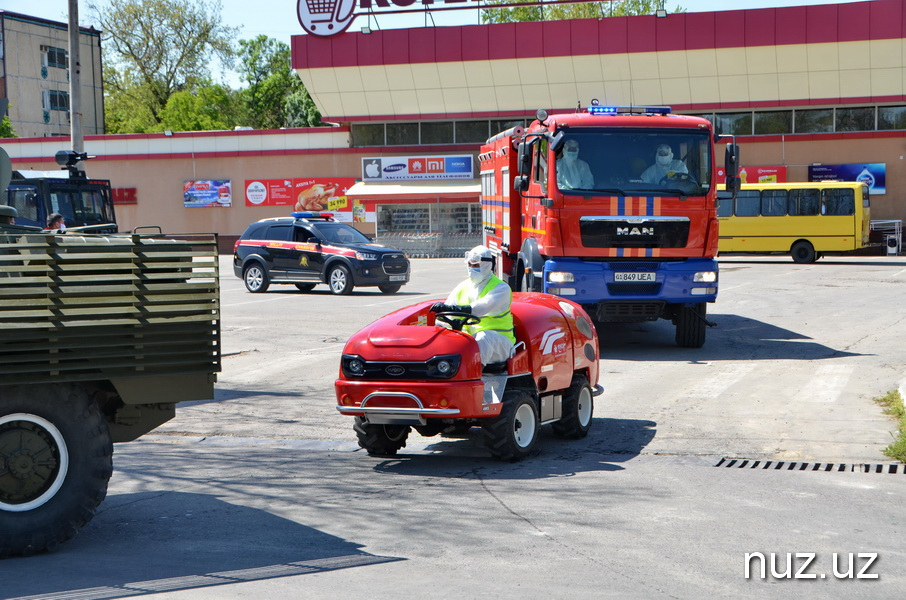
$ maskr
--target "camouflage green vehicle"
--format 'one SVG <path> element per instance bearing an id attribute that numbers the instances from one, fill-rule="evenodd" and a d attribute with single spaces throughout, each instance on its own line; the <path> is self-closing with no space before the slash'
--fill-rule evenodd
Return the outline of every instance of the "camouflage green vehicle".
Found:
<path id="1" fill-rule="evenodd" d="M 132 441 L 174 417 L 177 402 L 213 399 L 213 387 L 220 364 L 220 318 L 217 249 L 215 236 L 107 235 L 49 232 L 11 225 L 0 225 L 0 557 L 28 555 L 54 548 L 71 537 L 91 519 L 105 495 L 112 470 L 113 443 Z"/>

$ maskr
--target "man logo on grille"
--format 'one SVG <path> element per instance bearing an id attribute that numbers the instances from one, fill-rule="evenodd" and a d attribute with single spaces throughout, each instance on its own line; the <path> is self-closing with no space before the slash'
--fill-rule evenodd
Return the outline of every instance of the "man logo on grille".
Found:
<path id="1" fill-rule="evenodd" d="M 356 5 L 356 0 L 297 0 L 297 15 L 300 23 L 305 31 L 309 34 L 328 37 L 341 33 L 347 29 L 356 16 L 353 12 Z"/>

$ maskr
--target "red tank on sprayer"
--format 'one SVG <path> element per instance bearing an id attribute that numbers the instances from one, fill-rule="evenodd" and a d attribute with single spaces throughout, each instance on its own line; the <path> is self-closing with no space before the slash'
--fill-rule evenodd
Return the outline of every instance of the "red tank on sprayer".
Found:
<path id="1" fill-rule="evenodd" d="M 538 291 L 564 296 L 581 305 L 598 322 L 628 322 L 670 319 L 676 326 L 676 343 L 687 348 L 703 346 L 707 324 L 706 305 L 716 300 L 718 286 L 715 145 L 718 140 L 709 121 L 700 117 L 673 115 L 669 107 L 604 107 L 593 100 L 587 110 L 551 116 L 541 109 L 529 128 L 516 127 L 489 138 L 480 155 L 485 244 L 498 255 L 498 275 L 519 291 Z M 738 189 L 738 146 L 728 143 L 725 155 L 728 197 Z"/>

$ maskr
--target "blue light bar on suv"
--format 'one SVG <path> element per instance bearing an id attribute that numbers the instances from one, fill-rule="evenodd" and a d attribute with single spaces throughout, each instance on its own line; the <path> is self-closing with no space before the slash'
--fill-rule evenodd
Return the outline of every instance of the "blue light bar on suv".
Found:
<path id="1" fill-rule="evenodd" d="M 311 212 L 292 212 L 291 215 L 296 218 L 303 218 L 307 219 L 314 218 L 333 219 L 334 215 L 333 213 Z"/>
<path id="2" fill-rule="evenodd" d="M 587 110 L 589 114 L 597 115 L 616 114 L 670 114 L 673 110 L 668 106 L 612 106 L 590 105 Z"/>

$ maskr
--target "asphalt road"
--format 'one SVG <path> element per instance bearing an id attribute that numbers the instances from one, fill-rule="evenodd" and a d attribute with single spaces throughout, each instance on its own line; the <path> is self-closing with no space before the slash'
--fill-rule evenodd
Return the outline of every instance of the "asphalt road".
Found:
<path id="1" fill-rule="evenodd" d="M 721 296 L 708 312 L 715 324 L 703 349 L 677 349 L 669 322 L 609 326 L 602 331 L 602 396 L 596 400 L 594 424 L 586 440 L 563 442 L 544 430 L 535 456 L 514 465 L 490 460 L 475 436 L 422 438 L 413 433 L 408 446 L 393 460 L 369 457 L 357 449 L 350 419 L 336 414 L 332 387 L 344 341 L 368 321 L 421 299 L 442 298 L 466 273 L 460 259 L 414 260 L 412 283 L 390 297 L 366 288 L 345 297 L 331 296 L 323 285 L 307 295 L 286 286 L 261 295 L 247 294 L 224 257 L 222 262 L 223 366 L 214 401 L 181 405 L 175 419 L 139 441 L 117 446 L 108 498 L 88 528 L 55 553 L 0 562 L 0 598 L 359 598 L 902 598 L 906 592 L 901 498 L 906 487 L 906 469 L 881 455 L 895 426 L 871 400 L 904 382 L 906 259 L 881 257 L 824 260 L 802 266 L 780 257 L 763 260 L 721 259 Z M 766 556 L 764 578 L 755 552 Z"/>

